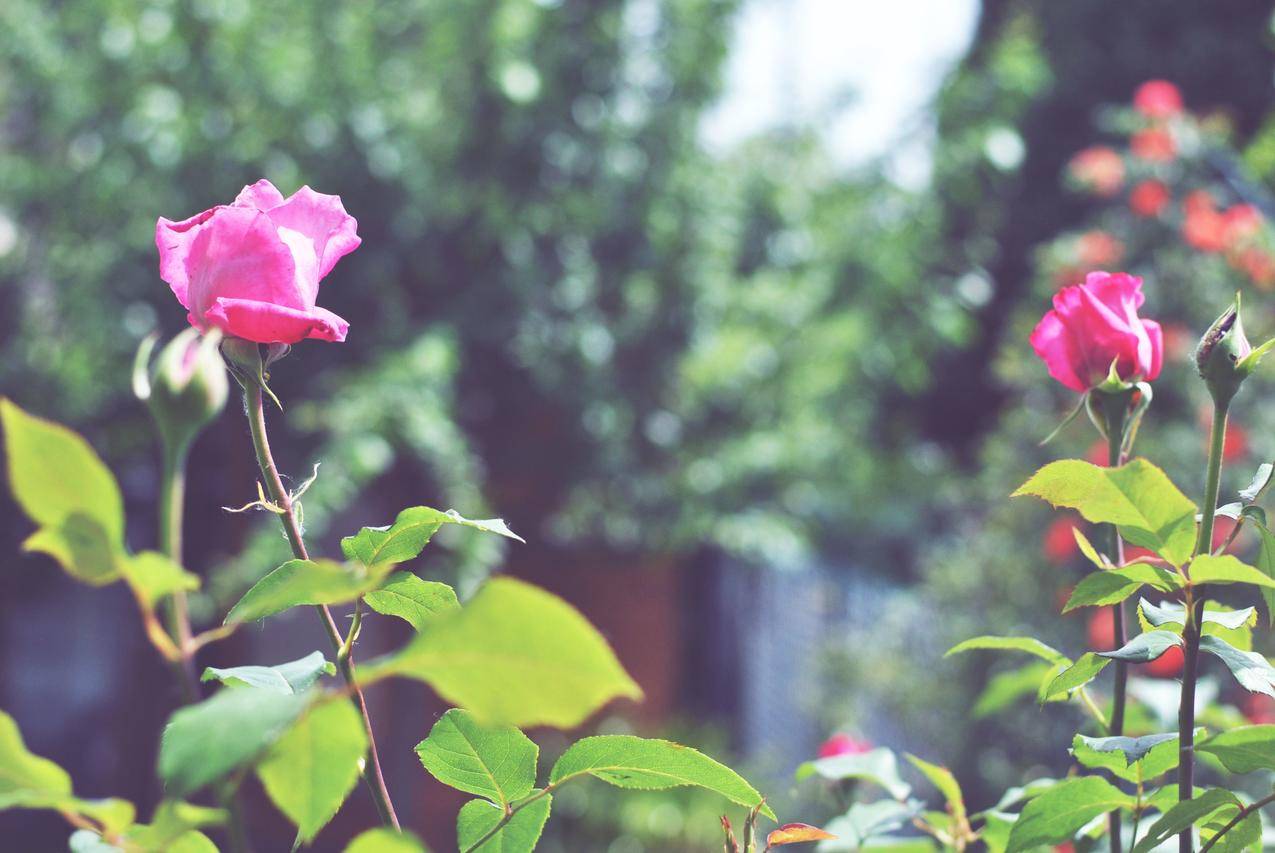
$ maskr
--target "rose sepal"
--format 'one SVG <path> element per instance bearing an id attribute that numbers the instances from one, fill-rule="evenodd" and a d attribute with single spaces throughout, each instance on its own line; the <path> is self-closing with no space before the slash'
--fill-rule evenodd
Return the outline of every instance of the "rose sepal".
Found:
<path id="1" fill-rule="evenodd" d="M 259 387 L 275 404 L 282 411 L 284 407 L 268 385 L 269 373 L 268 368 L 272 363 L 286 356 L 290 349 L 287 345 L 277 344 L 267 345 L 267 352 L 264 358 L 261 350 L 262 344 L 240 338 L 228 337 L 221 342 L 221 353 L 229 370 L 240 386 L 246 390 L 252 387 Z"/>

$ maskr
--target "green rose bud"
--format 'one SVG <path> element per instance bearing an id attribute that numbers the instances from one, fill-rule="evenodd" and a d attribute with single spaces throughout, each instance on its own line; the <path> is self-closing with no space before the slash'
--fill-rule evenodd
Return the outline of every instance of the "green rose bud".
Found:
<path id="1" fill-rule="evenodd" d="M 202 337 L 197 329 L 190 328 L 177 335 L 160 352 L 152 369 L 148 363 L 156 339 L 148 338 L 139 348 L 134 367 L 133 385 L 136 396 L 147 403 L 166 447 L 175 452 L 188 446 L 198 433 L 221 412 L 226 402 L 229 388 L 225 370 L 217 353 L 220 335 L 214 331 Z"/>
<path id="2" fill-rule="evenodd" d="M 1196 349 L 1195 357 L 1197 368 L 1216 404 L 1220 406 L 1227 406 L 1244 380 L 1253 373 L 1262 358 L 1275 344 L 1275 338 L 1256 348 L 1252 347 L 1245 334 L 1240 313 L 1241 301 L 1238 293 L 1235 301 L 1207 330 Z"/>

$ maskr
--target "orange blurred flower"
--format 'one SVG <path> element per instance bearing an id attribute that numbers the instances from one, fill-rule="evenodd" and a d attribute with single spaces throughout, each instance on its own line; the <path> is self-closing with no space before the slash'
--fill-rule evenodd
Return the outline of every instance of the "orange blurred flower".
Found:
<path id="1" fill-rule="evenodd" d="M 1180 113 L 1183 108 L 1182 96 L 1177 86 L 1168 81 L 1156 79 L 1145 82 L 1134 92 L 1133 103 L 1135 109 L 1151 119 L 1163 119 L 1172 117 Z"/>
<path id="2" fill-rule="evenodd" d="M 1042 552 L 1049 561 L 1056 564 L 1063 564 L 1070 560 L 1079 550 L 1073 531 L 1079 527 L 1079 519 L 1074 516 L 1066 515 L 1056 519 L 1047 528 L 1042 541 Z"/>
<path id="3" fill-rule="evenodd" d="M 1070 162 L 1068 169 L 1074 180 L 1097 195 L 1107 197 L 1115 195 L 1123 185 L 1125 172 L 1123 160 L 1115 150 L 1106 146 L 1092 146 L 1077 153 Z"/>
<path id="4" fill-rule="evenodd" d="M 1118 265 L 1124 251 L 1124 245 L 1108 232 L 1101 230 L 1092 230 L 1081 235 L 1077 242 L 1077 255 L 1081 267 L 1091 269 L 1096 268 L 1101 269 Z"/>
<path id="5" fill-rule="evenodd" d="M 1141 159 L 1153 162 L 1168 162 L 1173 160 L 1176 154 L 1176 146 L 1171 134 L 1163 128 L 1153 127 L 1136 132 L 1131 139 L 1131 149 L 1134 156 Z"/>
<path id="6" fill-rule="evenodd" d="M 1167 206 L 1170 200 L 1170 192 L 1168 188 L 1163 182 L 1156 180 L 1144 180 L 1136 185 L 1131 191 L 1129 201 L 1130 208 L 1136 215 L 1149 218 L 1159 216 Z"/>

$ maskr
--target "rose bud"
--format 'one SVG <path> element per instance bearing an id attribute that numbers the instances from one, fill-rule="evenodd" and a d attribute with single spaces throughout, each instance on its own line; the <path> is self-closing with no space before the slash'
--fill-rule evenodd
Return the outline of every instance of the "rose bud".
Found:
<path id="1" fill-rule="evenodd" d="M 1163 355 L 1163 338 L 1160 325 L 1154 321 L 1139 319 L 1137 311 L 1144 301 L 1141 279 L 1124 273 L 1090 272 L 1083 284 L 1062 288 L 1053 298 L 1053 309 L 1046 313 L 1031 335 L 1030 342 L 1037 355 L 1044 361 L 1051 376 L 1072 390 L 1083 393 L 1103 385 L 1113 373 L 1121 382 L 1130 384 L 1156 379 L 1160 373 Z"/>
<path id="2" fill-rule="evenodd" d="M 147 368 L 155 338 L 148 338 L 139 349 L 134 367 L 133 386 L 136 396 L 147 403 L 166 447 L 175 453 L 183 450 L 207 424 L 221 412 L 226 402 L 229 386 L 225 370 L 218 353 L 219 333 L 215 331 L 201 337 L 199 330 L 191 328 L 181 332 L 161 350 L 152 371 Z"/>
<path id="3" fill-rule="evenodd" d="M 1254 350 L 1244 332 L 1240 315 L 1240 297 L 1237 293 L 1235 301 L 1207 330 L 1196 349 L 1195 358 L 1199 374 L 1204 379 L 1216 406 L 1227 406 L 1243 382 L 1254 370 L 1267 351 L 1275 345 L 1273 338 Z"/>
<path id="4" fill-rule="evenodd" d="M 356 220 L 345 212 L 339 196 L 320 194 L 304 186 L 286 200 L 267 179 L 244 188 L 231 205 L 219 205 L 178 223 L 160 217 L 155 231 L 160 257 L 160 274 L 187 311 L 190 324 L 202 330 L 218 328 L 228 336 L 258 343 L 292 344 L 307 338 L 339 342 L 345 339 L 349 323 L 333 313 L 316 305 L 320 280 L 330 272 L 339 259 L 359 246 Z"/>
<path id="5" fill-rule="evenodd" d="M 872 748 L 871 744 L 857 739 L 845 733 L 837 733 L 828 738 L 818 749 L 818 758 L 827 758 L 845 755 L 856 755 L 869 752 Z"/>

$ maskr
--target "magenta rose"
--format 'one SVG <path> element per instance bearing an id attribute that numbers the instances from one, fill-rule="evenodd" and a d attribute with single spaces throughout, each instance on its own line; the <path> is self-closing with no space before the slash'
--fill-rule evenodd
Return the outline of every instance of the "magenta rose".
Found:
<path id="1" fill-rule="evenodd" d="M 857 755 L 871 751 L 872 747 L 869 743 L 857 739 L 845 733 L 836 733 L 827 739 L 820 747 L 818 751 L 818 758 L 827 758 L 848 755 Z"/>
<path id="2" fill-rule="evenodd" d="M 1040 321 L 1030 337 L 1031 346 L 1047 366 L 1050 375 L 1069 388 L 1083 393 L 1105 381 L 1114 360 L 1118 374 L 1125 382 L 1152 381 L 1160 374 L 1163 356 L 1163 338 L 1160 325 L 1153 321 L 1139 319 L 1137 311 L 1144 301 L 1140 278 L 1124 273 L 1091 272 L 1083 284 L 1062 288 L 1053 298 L 1053 308 Z"/>
<path id="3" fill-rule="evenodd" d="M 204 330 L 214 326 L 230 336 L 260 343 L 294 343 L 307 338 L 339 342 L 345 339 L 349 323 L 333 313 L 315 305 L 320 282 L 338 260 L 360 246 L 356 220 L 347 214 L 338 196 L 318 193 L 305 186 L 287 199 L 266 179 L 244 188 L 231 205 L 219 205 L 178 223 L 160 217 L 155 231 L 160 258 L 160 275 L 187 311 L 190 324 Z"/>

